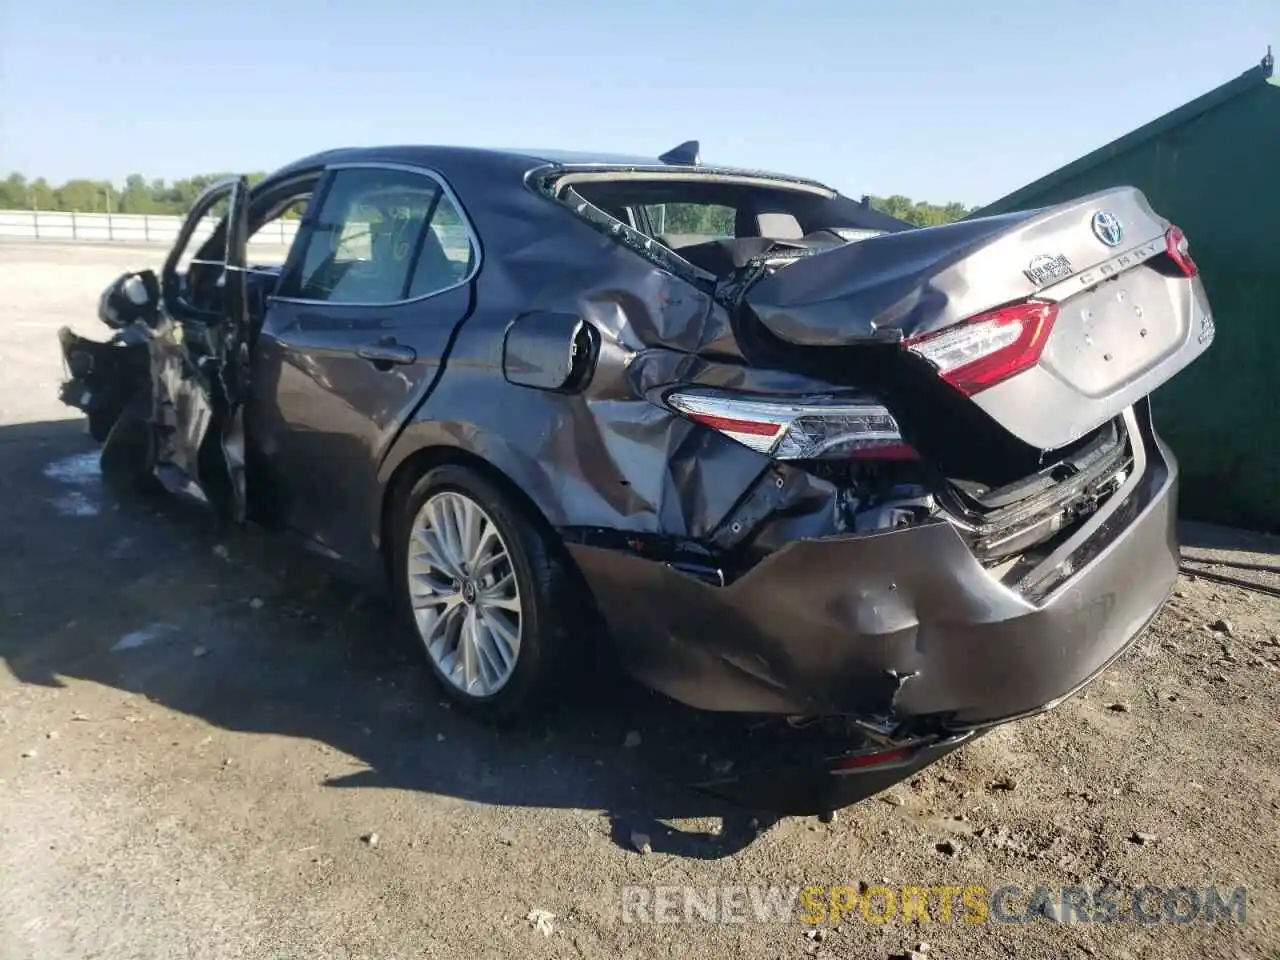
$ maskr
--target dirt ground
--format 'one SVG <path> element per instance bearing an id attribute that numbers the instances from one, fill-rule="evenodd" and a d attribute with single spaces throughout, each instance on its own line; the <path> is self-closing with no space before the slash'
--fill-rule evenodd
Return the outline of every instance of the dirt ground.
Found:
<path id="1" fill-rule="evenodd" d="M 84 427 L 54 397 L 61 374 L 53 332 L 65 321 L 91 332 L 99 289 L 123 268 L 157 263 L 159 250 L 0 244 L 0 600 L 0 959 L 63 958 L 781 957 L 1259 958 L 1280 958 L 1280 599 L 1190 575 L 1131 652 L 1082 693 L 1048 714 L 1000 729 L 827 823 L 735 808 L 672 783 L 659 759 L 680 750 L 717 753 L 692 714 L 617 680 L 537 728 L 496 734 L 446 710 L 410 648 L 395 638 L 383 602 L 333 581 L 282 545 L 252 531 L 225 533 L 178 504 L 116 496 L 103 487 Z M 620 913 L 624 888 L 764 888 L 882 886 L 1017 888 L 1003 914 L 1021 922 L 890 916 L 879 906 L 810 928 L 799 910 L 780 921 L 643 923 Z M 1149 906 L 1175 887 L 1246 889 L 1244 920 L 1136 923 L 1126 906 L 1142 886 L 1159 887 Z M 1280 586 L 1280 576 L 1228 564 L 1280 564 L 1277 539 L 1187 525 L 1183 550 L 1206 570 Z M 1091 923 L 1030 905 L 1034 888 L 1111 889 L 1124 920 Z"/>

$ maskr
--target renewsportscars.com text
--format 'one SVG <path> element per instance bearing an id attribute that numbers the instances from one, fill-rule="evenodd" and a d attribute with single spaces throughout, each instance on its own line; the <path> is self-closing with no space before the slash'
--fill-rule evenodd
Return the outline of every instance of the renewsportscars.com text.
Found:
<path id="1" fill-rule="evenodd" d="M 1042 920 L 1064 923 L 1140 923 L 1245 922 L 1247 895 L 1245 887 L 1221 888 L 1209 885 L 1143 886 L 1127 891 L 1111 886 L 1022 887 L 1008 884 L 994 887 L 980 885 L 890 886 L 845 885 L 688 887 L 682 886 L 625 886 L 620 891 L 621 920 L 627 923 L 765 923 L 838 924 L 843 922 L 890 923 L 1024 923 Z"/>

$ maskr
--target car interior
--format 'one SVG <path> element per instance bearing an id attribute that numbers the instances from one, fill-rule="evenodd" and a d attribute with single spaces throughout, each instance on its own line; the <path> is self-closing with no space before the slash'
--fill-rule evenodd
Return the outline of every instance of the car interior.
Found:
<path id="1" fill-rule="evenodd" d="M 834 247 L 849 241 L 836 230 L 871 226 L 863 206 L 843 196 L 827 196 L 809 191 L 750 184 L 714 182 L 708 177 L 706 182 L 623 178 L 574 184 L 573 189 L 587 201 L 668 248 L 683 259 L 718 277 L 725 277 L 757 258 L 770 253 Z"/>
<path id="2" fill-rule="evenodd" d="M 332 296 L 338 292 L 347 302 L 389 302 L 405 296 L 410 299 L 454 285 L 471 270 L 475 252 L 464 229 L 459 223 L 456 229 L 444 218 L 436 216 L 421 242 L 407 294 L 402 290 L 404 274 L 403 258 L 414 255 L 423 214 L 412 206 L 415 198 L 387 195 L 362 218 L 347 218 L 340 234 L 335 236 L 328 255 L 313 264 L 303 264 L 305 290 L 298 295 Z M 277 263 L 251 263 L 249 270 L 251 303 L 262 304 L 276 289 L 284 264 Z M 290 209 L 304 210 L 310 195 L 302 195 L 269 210 L 252 224 L 255 233 Z M 251 245 L 248 252 L 252 258 L 255 252 Z"/>

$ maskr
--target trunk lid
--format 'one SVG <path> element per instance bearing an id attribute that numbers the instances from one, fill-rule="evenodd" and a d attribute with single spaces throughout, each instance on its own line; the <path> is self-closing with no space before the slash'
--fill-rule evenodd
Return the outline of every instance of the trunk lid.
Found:
<path id="1" fill-rule="evenodd" d="M 1154 212 L 1139 189 L 1124 186 L 1044 209 L 976 219 L 867 239 L 793 261 L 749 284 L 740 300 L 773 337 L 801 349 L 895 343 L 944 331 L 994 308 L 1033 299 L 1057 304 L 1056 318 L 1035 364 L 968 397 L 1017 439 L 1042 450 L 1054 450 L 1074 441 L 1112 419 L 1179 371 L 1207 348 L 1213 337 L 1213 322 L 1201 282 L 1181 272 L 1165 250 L 1169 222 Z M 936 372 L 904 351 L 903 377 Z"/>

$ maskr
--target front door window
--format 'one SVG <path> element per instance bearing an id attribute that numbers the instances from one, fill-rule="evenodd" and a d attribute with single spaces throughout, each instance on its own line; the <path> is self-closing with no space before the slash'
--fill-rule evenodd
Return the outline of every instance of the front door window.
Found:
<path id="1" fill-rule="evenodd" d="M 468 278 L 474 255 L 471 238 L 454 203 L 436 180 L 424 174 L 385 168 L 351 168 L 337 171 L 314 222 L 303 226 L 302 253 L 281 286 L 281 296 L 335 304 L 386 304 L 427 295 L 453 286 Z"/>

